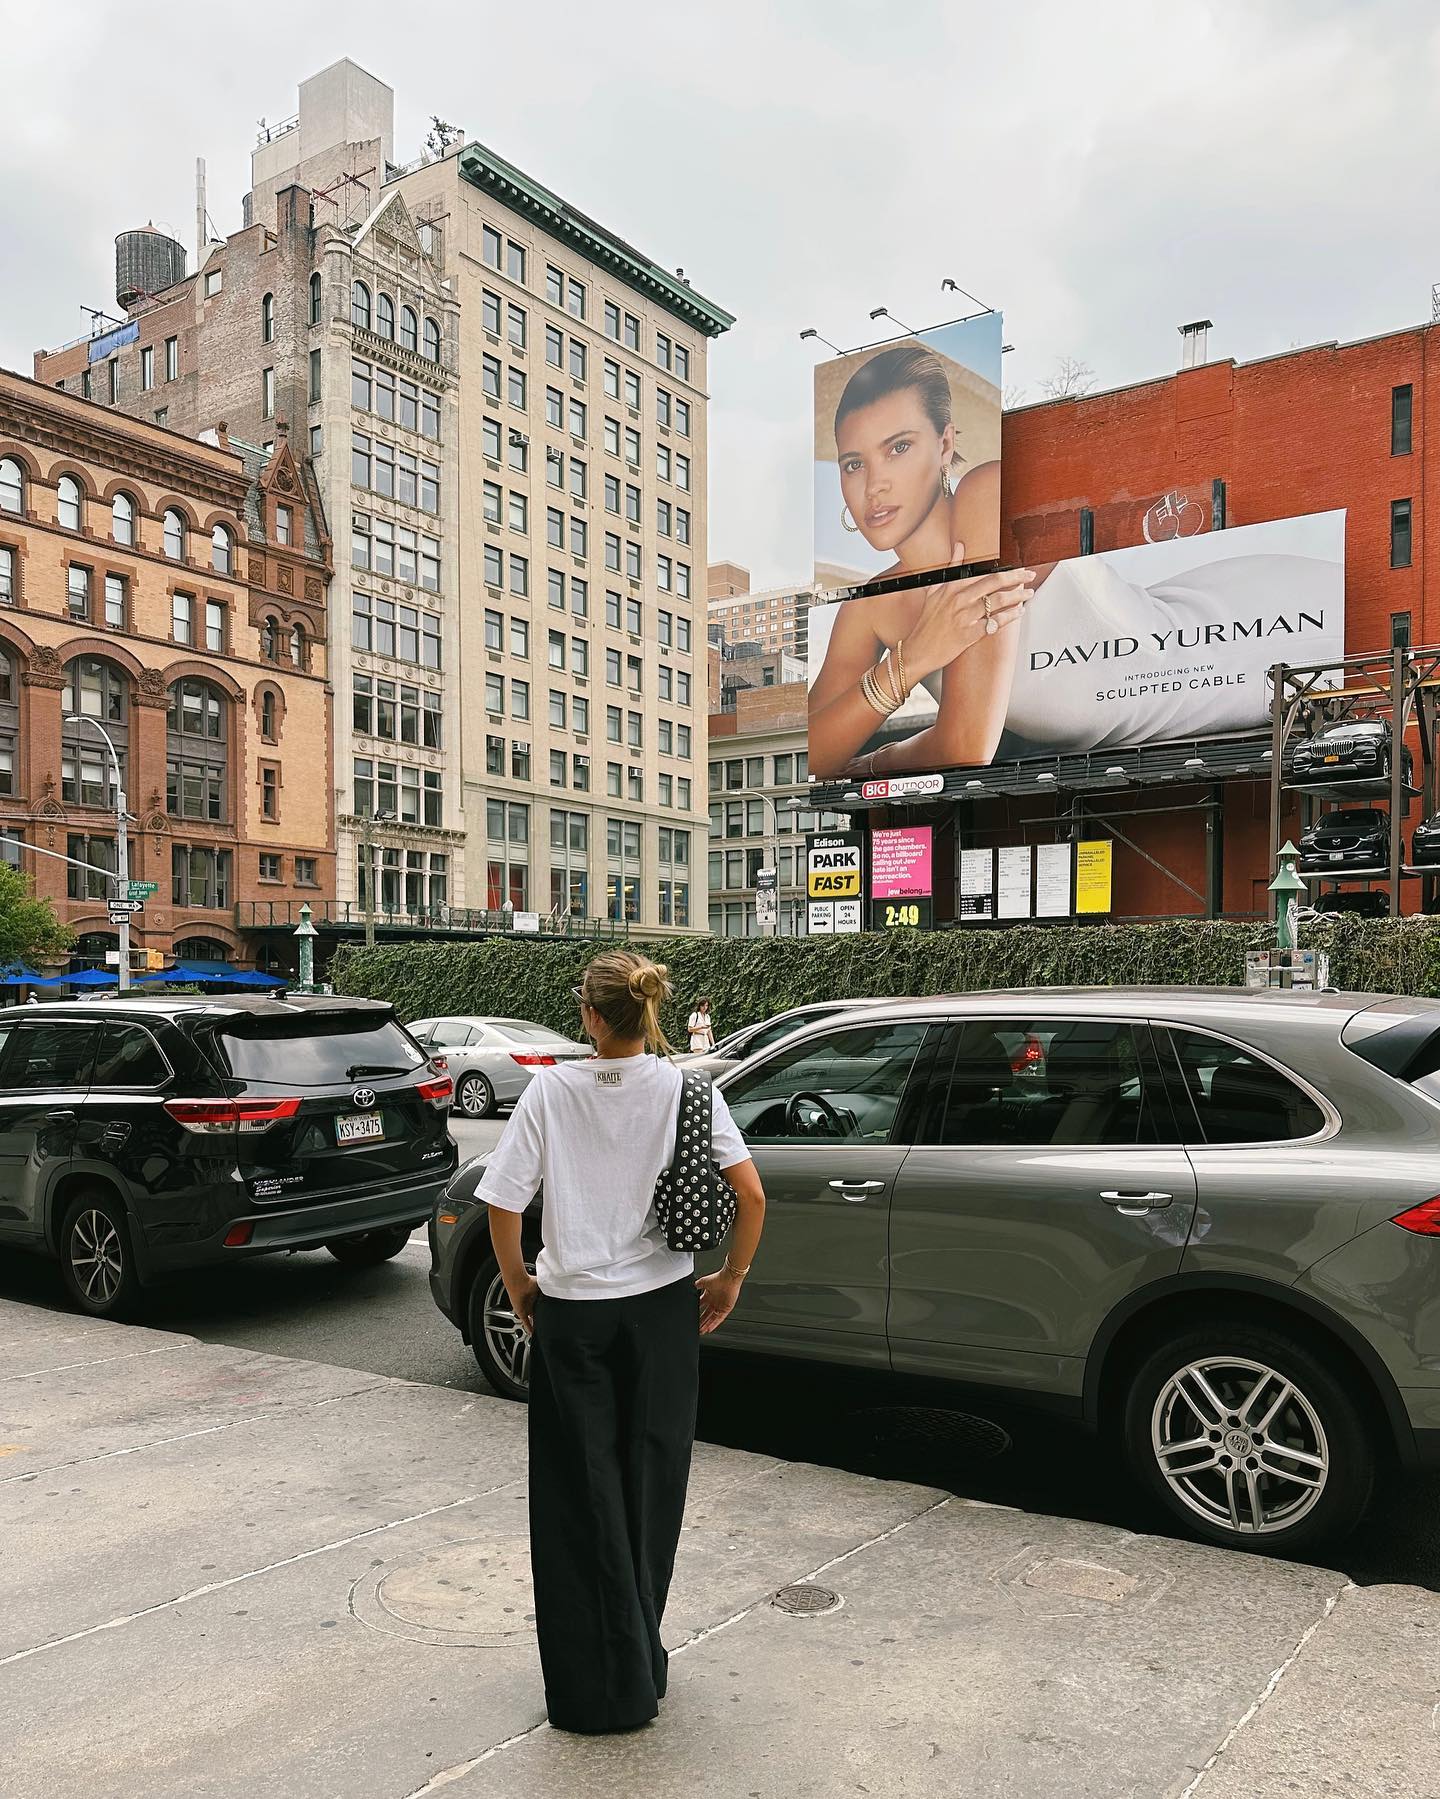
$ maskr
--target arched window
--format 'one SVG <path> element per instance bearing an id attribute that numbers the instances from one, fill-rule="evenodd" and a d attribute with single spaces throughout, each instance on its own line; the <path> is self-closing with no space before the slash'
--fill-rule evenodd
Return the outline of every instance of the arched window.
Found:
<path id="1" fill-rule="evenodd" d="M 308 669 L 309 663 L 309 647 L 307 635 L 302 625 L 298 624 L 294 627 L 293 648 L 295 666 L 303 670 Z"/>
<path id="2" fill-rule="evenodd" d="M 62 698 L 61 769 L 62 798 L 69 804 L 108 807 L 112 806 L 114 774 L 105 742 L 90 721 L 101 725 L 113 744 L 120 766 L 121 786 L 129 785 L 125 779 L 128 744 L 129 678 L 120 667 L 96 656 L 74 658 L 65 668 L 65 686 Z"/>
<path id="3" fill-rule="evenodd" d="M 266 688 L 261 695 L 260 722 L 260 733 L 262 740 L 272 743 L 278 741 L 278 716 L 274 689 Z"/>
<path id="4" fill-rule="evenodd" d="M 167 810 L 170 816 L 223 823 L 226 815 L 229 707 L 223 694 L 209 683 L 196 677 L 185 677 L 171 685 L 167 733 Z"/>
<path id="5" fill-rule="evenodd" d="M 25 484 L 23 466 L 14 458 L 0 458 L 0 510 L 23 514 L 24 508 Z"/>
<path id="6" fill-rule="evenodd" d="M 439 323 L 432 318 L 427 317 L 424 322 L 424 353 L 427 358 L 438 363 L 441 358 L 441 335 Z"/>
<path id="7" fill-rule="evenodd" d="M 5 647 L 0 644 L 0 796 L 9 796 L 15 793 L 19 775 L 17 766 L 19 730 L 18 717 L 18 686 L 14 661 Z"/>
<path id="8" fill-rule="evenodd" d="M 133 545 L 135 540 L 135 502 L 129 494 L 122 492 L 116 494 L 112 502 L 112 540 L 121 545 Z"/>
<path id="9" fill-rule="evenodd" d="M 262 341 L 266 343 L 274 342 L 275 333 L 275 303 L 273 293 L 266 293 L 261 300 Z"/>
<path id="10" fill-rule="evenodd" d="M 418 323 L 417 316 L 413 309 L 407 305 L 401 307 L 399 326 L 399 342 L 403 348 L 413 351 L 418 350 Z"/>
<path id="11" fill-rule="evenodd" d="M 215 572 L 227 575 L 233 573 L 233 540 L 229 530 L 224 524 L 216 524 L 212 531 L 212 567 Z"/>
<path id="12" fill-rule="evenodd" d="M 185 562 L 188 552 L 188 528 L 184 515 L 176 509 L 170 508 L 163 514 L 163 546 L 165 556 L 172 560 Z"/>
<path id="13" fill-rule="evenodd" d="M 79 483 L 73 476 L 61 476 L 57 486 L 57 518 L 60 525 L 66 529 L 80 530 L 82 522 L 82 491 Z"/>
<path id="14" fill-rule="evenodd" d="M 188 937 L 175 942 L 175 959 L 191 965 L 211 962 L 226 964 L 231 962 L 233 953 L 229 946 L 219 940 L 206 937 Z"/>
<path id="15" fill-rule="evenodd" d="M 260 651 L 262 659 L 274 663 L 280 661 L 280 647 L 282 639 L 281 629 L 274 616 L 265 618 L 261 628 L 260 641 Z"/>
<path id="16" fill-rule="evenodd" d="M 364 282 L 356 280 L 352 285 L 352 296 L 351 313 L 352 325 L 359 328 L 369 329 L 371 324 L 371 300 L 370 291 Z"/>
<path id="17" fill-rule="evenodd" d="M 312 326 L 322 323 L 323 307 L 323 282 L 319 271 L 311 274 L 309 287 L 310 295 L 310 322 Z"/>
<path id="18" fill-rule="evenodd" d="M 388 339 L 393 339 L 395 334 L 395 315 L 393 299 L 386 293 L 380 292 L 376 298 L 377 315 L 377 332 Z"/>

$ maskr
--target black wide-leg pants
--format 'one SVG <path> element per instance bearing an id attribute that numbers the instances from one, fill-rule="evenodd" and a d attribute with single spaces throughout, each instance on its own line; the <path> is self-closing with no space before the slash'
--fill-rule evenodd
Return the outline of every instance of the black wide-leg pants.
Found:
<path id="1" fill-rule="evenodd" d="M 529 1519 L 537 1630 L 550 1723 L 558 1728 L 590 1734 L 634 1728 L 654 1718 L 666 1689 L 667 1657 L 659 1635 L 683 1518 L 695 1424 L 698 1383 L 698 1293 L 690 1276 L 649 1293 L 611 1300 L 567 1301 L 541 1296 L 536 1309 L 529 1398 Z"/>

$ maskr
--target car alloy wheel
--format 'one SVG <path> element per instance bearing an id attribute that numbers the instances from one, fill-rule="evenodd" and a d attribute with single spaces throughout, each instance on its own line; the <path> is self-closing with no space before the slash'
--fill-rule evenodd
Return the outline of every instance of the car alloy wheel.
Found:
<path id="1" fill-rule="evenodd" d="M 84 1208 L 74 1217 L 67 1239 L 67 1253 L 73 1281 L 77 1292 L 87 1304 L 99 1311 L 113 1304 L 124 1282 L 125 1274 L 124 1246 L 114 1223 L 104 1212 L 93 1208 Z"/>
<path id="2" fill-rule="evenodd" d="M 494 1088 L 483 1074 L 472 1072 L 463 1076 L 457 1085 L 455 1098 L 459 1110 L 469 1119 L 483 1119 L 491 1116 L 495 1108 Z"/>
<path id="3" fill-rule="evenodd" d="M 1150 1421 L 1151 1444 L 1158 1468 L 1174 1497 L 1209 1526 L 1241 1535 L 1269 1535 L 1292 1530 L 1320 1503 L 1330 1476 L 1330 1447 L 1318 1412 L 1295 1382 L 1263 1362 L 1235 1355 L 1190 1361 L 1163 1384 L 1155 1400 Z"/>
<path id="4" fill-rule="evenodd" d="M 517 1318 L 505 1287 L 503 1278 L 497 1269 L 490 1280 L 484 1295 L 482 1321 L 485 1345 L 494 1364 L 517 1390 L 528 1391 L 531 1353 L 531 1340 Z"/>

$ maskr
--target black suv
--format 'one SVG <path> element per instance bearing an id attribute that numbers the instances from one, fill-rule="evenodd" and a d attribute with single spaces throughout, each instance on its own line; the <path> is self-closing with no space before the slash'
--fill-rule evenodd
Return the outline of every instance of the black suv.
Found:
<path id="1" fill-rule="evenodd" d="M 1299 842 L 1301 872 L 1342 872 L 1355 869 L 1387 869 L 1389 861 L 1389 814 L 1381 809 L 1341 808 L 1323 814 L 1312 828 L 1301 835 Z"/>
<path id="2" fill-rule="evenodd" d="M 58 1257 L 70 1296 L 90 1314 L 115 1318 L 134 1311 L 145 1281 L 163 1273 L 241 1256 L 325 1246 L 341 1263 L 370 1266 L 397 1254 L 457 1167 L 457 1152 L 446 1124 L 452 1086 L 443 1064 L 427 1057 L 381 1002 L 322 997 L 246 997 L 86 1000 L 0 1010 L 0 1244 Z"/>
<path id="3" fill-rule="evenodd" d="M 1292 783 L 1314 785 L 1338 782 L 1374 782 L 1388 779 L 1391 771 L 1391 731 L 1388 723 L 1380 719 L 1353 719 L 1319 727 L 1312 736 L 1294 743 L 1287 776 Z M 1413 758 L 1408 747 L 1402 749 L 1402 778 L 1407 788 L 1412 782 Z"/>

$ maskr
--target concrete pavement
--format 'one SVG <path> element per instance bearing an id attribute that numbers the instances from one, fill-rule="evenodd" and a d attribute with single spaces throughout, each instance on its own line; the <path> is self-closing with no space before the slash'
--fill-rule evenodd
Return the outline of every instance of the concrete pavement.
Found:
<path id="1" fill-rule="evenodd" d="M 444 1789 L 466 1799 L 543 1791 L 667 1798 L 700 1789 L 721 1799 L 828 1799 L 835 1794 L 1273 1799 L 1440 1794 L 1434 1715 L 1440 1696 L 1440 1598 L 1408 1588 L 1354 1588 L 1339 1574 L 976 1504 L 920 1488 L 700 1445 L 666 1633 L 674 1652 L 670 1694 L 658 1725 L 623 1740 L 576 1740 L 545 1728 L 529 1610 L 522 1410 L 484 1397 L 0 1302 L 0 1698 L 7 1797 L 400 1799 Z M 792 1615 L 771 1601 L 795 1582 L 829 1589 L 841 1603 L 818 1615 Z"/>

